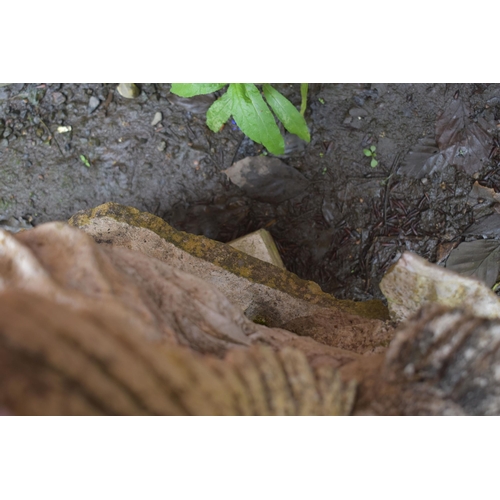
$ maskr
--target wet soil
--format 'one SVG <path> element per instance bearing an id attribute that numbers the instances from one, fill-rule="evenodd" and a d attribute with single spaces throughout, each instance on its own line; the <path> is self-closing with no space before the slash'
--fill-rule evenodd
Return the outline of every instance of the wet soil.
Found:
<path id="1" fill-rule="evenodd" d="M 500 84 L 310 84 L 307 118 L 312 140 L 306 145 L 292 136 L 286 136 L 287 149 L 281 159 L 307 179 L 300 194 L 280 203 L 264 203 L 248 196 L 222 173 L 239 159 L 265 153 L 262 147 L 245 138 L 235 123 L 229 123 L 216 135 L 205 126 L 205 113 L 215 96 L 182 99 L 169 93 L 169 84 L 143 84 L 138 98 L 125 100 L 115 90 L 117 84 L 14 84 L 0 88 L 0 225 L 11 228 L 28 227 L 52 220 L 65 220 L 78 211 L 112 200 L 158 215 L 177 228 L 226 242 L 263 227 L 274 236 L 287 269 L 306 279 L 313 280 L 337 298 L 363 300 L 382 297 L 378 284 L 385 271 L 407 249 L 433 262 L 440 261 L 463 237 L 465 230 L 477 219 L 494 211 L 494 204 L 469 195 L 475 181 L 500 191 L 498 135 L 500 119 Z M 420 168 L 431 154 L 436 153 L 442 143 L 434 144 L 437 119 L 460 98 L 470 129 L 480 123 L 483 154 L 463 168 L 460 161 L 466 150 L 459 148 L 456 161 L 447 156 L 427 169 Z M 276 85 L 296 106 L 300 104 L 299 85 Z M 375 145 L 378 165 L 373 169 L 363 149 Z M 159 123 L 153 124 L 156 113 L 162 113 Z"/>

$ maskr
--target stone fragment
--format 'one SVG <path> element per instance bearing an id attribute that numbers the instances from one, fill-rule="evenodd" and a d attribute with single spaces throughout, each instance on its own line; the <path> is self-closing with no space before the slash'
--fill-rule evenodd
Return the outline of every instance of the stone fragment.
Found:
<path id="1" fill-rule="evenodd" d="M 97 97 L 93 96 L 91 96 L 89 100 L 88 107 L 88 113 L 90 114 L 94 112 L 99 106 L 100 105 L 100 101 Z"/>
<path id="2" fill-rule="evenodd" d="M 57 132 L 61 134 L 71 132 L 72 128 L 71 126 L 60 126 L 57 128 Z"/>
<path id="3" fill-rule="evenodd" d="M 278 159 L 265 156 L 258 156 L 256 157 L 247 157 L 235 163 L 229 168 L 223 171 L 231 181 L 243 190 L 248 197 L 261 201 L 271 203 L 279 203 L 305 192 L 309 184 L 308 180 L 297 170 Z"/>
<path id="4" fill-rule="evenodd" d="M 361 129 L 365 123 L 368 113 L 365 109 L 361 108 L 351 108 L 345 118 L 343 124 L 351 127 L 355 129 Z"/>
<path id="5" fill-rule="evenodd" d="M 59 92 L 53 92 L 52 94 L 52 98 L 55 105 L 58 106 L 64 104 L 66 101 L 66 97 L 63 93 Z"/>
<path id="6" fill-rule="evenodd" d="M 151 123 L 151 126 L 155 126 L 162 121 L 163 117 L 161 112 L 156 112 L 153 119 Z"/>
<path id="7" fill-rule="evenodd" d="M 117 86 L 117 90 L 119 94 L 123 97 L 128 99 L 132 99 L 138 97 L 140 93 L 140 89 L 133 83 L 121 83 Z"/>
<path id="8" fill-rule="evenodd" d="M 33 227 L 31 223 L 22 218 L 17 218 L 12 216 L 6 219 L 0 219 L 0 228 L 10 232 L 15 233 L 26 229 L 30 229 Z"/>
<path id="9" fill-rule="evenodd" d="M 450 307 L 460 307 L 477 316 L 487 318 L 500 318 L 500 299 L 479 280 L 462 276 L 454 272 L 430 263 L 424 259 L 410 252 L 405 252 L 396 264 L 392 266 L 381 281 L 380 288 L 387 299 L 391 318 L 396 321 L 402 321 L 413 315 L 424 305 L 428 303 L 435 303 Z"/>
<path id="10" fill-rule="evenodd" d="M 284 265 L 275 243 L 270 233 L 264 229 L 259 230 L 232 241 L 233 242 L 227 243 L 232 247 L 261 260 L 267 262 L 283 269 L 285 269 Z"/>

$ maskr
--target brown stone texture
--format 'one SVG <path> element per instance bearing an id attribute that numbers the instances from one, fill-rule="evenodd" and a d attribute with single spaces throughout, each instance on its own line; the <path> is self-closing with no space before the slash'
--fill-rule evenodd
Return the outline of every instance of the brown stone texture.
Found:
<path id="1" fill-rule="evenodd" d="M 439 304 L 450 308 L 459 307 L 481 317 L 490 318 L 500 318 L 500 301 L 497 295 L 481 280 L 465 276 L 431 263 L 411 252 L 405 252 L 401 257 L 389 270 L 380 283 L 381 290 L 387 299 L 392 319 L 399 322 L 411 317 L 423 306 L 430 303 Z"/>
<path id="2" fill-rule="evenodd" d="M 500 415 L 500 320 L 492 320 L 475 316 L 463 309 L 445 307 L 434 303 L 421 309 L 416 315 L 399 327 L 385 356 L 375 356 L 346 365 L 341 370 L 345 381 L 354 378 L 360 381 L 354 414 L 401 415 Z"/>
<path id="3" fill-rule="evenodd" d="M 265 346 L 229 350 L 225 359 L 197 353 L 185 347 L 148 340 L 141 333 L 131 329 L 127 319 L 110 318 L 98 310 L 77 310 L 24 291 L 0 292 L 0 405 L 5 414 L 20 415 L 344 415 L 350 413 L 355 395 L 355 382 L 342 383 L 337 370 L 328 364 L 312 367 L 303 351 L 287 347 L 277 351 Z"/>
<path id="4" fill-rule="evenodd" d="M 81 214 L 77 218 L 84 231 L 63 223 L 49 223 L 15 235 L 0 229 L 0 415 L 493 415 L 500 414 L 500 362 L 499 358 L 500 320 L 479 317 L 466 308 L 429 304 L 395 329 L 375 313 L 379 306 L 360 307 L 330 298 L 313 286 L 282 270 L 269 271 L 268 264 L 249 257 L 204 238 L 195 240 L 170 228 L 170 237 L 164 239 L 165 226 L 144 214 L 111 204 L 91 212 L 91 219 Z M 232 274 L 230 267 L 242 261 L 240 272 Z M 134 216 L 133 225 L 123 219 Z M 137 226 L 139 218 L 147 227 Z"/>
<path id="5" fill-rule="evenodd" d="M 90 210 L 79 212 L 70 219 L 69 224 L 88 232 L 100 245 L 118 246 L 138 251 L 168 263 L 175 263 L 175 267 L 193 274 L 218 287 L 251 318 L 259 317 L 269 326 L 277 326 L 296 317 L 305 315 L 314 308 L 332 308 L 371 319 L 389 320 L 388 309 L 378 300 L 359 302 L 337 299 L 323 292 L 316 283 L 302 280 L 292 273 L 261 261 L 227 245 L 204 237 L 177 231 L 160 218 L 146 212 L 114 203 L 107 203 Z"/>
<path id="6" fill-rule="evenodd" d="M 219 291 L 202 280 L 139 252 L 96 244 L 91 237 L 81 231 L 61 223 L 50 223 L 16 235 L 1 231 L 0 236 L 0 405 L 3 412 L 15 414 L 112 414 L 119 415 L 164 414 L 343 414 L 349 413 L 354 399 L 355 382 L 342 383 L 335 368 L 355 359 L 356 355 L 297 336 L 284 330 L 268 328 L 250 321 Z"/>
<path id="7" fill-rule="evenodd" d="M 321 309 L 311 315 L 297 318 L 284 324 L 283 328 L 302 336 L 307 336 L 321 343 L 365 355 L 382 352 L 386 350 L 394 335 L 394 328 L 387 323 L 379 321 L 370 320 L 355 315 L 343 313 L 334 309 Z"/>

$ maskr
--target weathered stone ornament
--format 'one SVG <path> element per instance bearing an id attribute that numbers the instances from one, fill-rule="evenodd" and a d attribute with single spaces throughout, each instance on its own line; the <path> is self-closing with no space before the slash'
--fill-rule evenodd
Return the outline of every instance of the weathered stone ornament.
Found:
<path id="1" fill-rule="evenodd" d="M 483 314 L 490 298 L 477 283 L 432 265 L 409 253 L 385 277 L 383 287 L 401 317 L 419 308 L 418 313 L 395 329 L 372 316 L 378 309 L 334 299 L 282 269 L 207 238 L 176 231 L 156 216 L 111 203 L 75 215 L 71 222 L 82 230 L 63 223 L 49 223 L 15 234 L 0 229 L 0 415 L 496 415 L 500 414 L 500 320 L 481 317 L 466 310 L 474 307 Z M 242 313 L 248 300 L 275 325 L 268 327 Z M 222 284 L 233 276 L 231 294 Z M 467 303 L 467 293 L 472 295 L 475 304 Z"/>
<path id="2" fill-rule="evenodd" d="M 87 233 L 62 223 L 48 223 L 16 235 L 0 229 L 0 412 L 17 415 L 105 414 L 116 415 L 238 415 L 350 414 L 355 396 L 355 381 L 343 383 L 337 369 L 339 362 L 359 357 L 283 330 L 267 328 L 251 321 L 212 285 L 141 252 L 96 243 Z"/>

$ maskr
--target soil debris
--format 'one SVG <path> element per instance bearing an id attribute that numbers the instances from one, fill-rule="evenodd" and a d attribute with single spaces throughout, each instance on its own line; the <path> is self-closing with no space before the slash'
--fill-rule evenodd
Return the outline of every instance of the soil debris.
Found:
<path id="1" fill-rule="evenodd" d="M 485 195 L 473 200 L 469 195 L 475 182 L 498 193 L 500 189 L 500 150 L 498 140 L 500 120 L 500 84 L 310 84 L 306 117 L 311 133 L 311 143 L 305 144 L 292 135 L 285 135 L 286 150 L 280 161 L 301 176 L 297 196 L 254 198 L 230 181 L 223 172 L 245 157 L 258 158 L 267 151 L 246 138 L 234 123 L 228 122 L 218 134 L 209 131 L 204 116 L 218 93 L 186 99 L 170 94 L 168 84 L 142 84 L 137 99 L 113 98 L 117 84 L 14 84 L 0 88 L 0 219 L 31 219 L 34 225 L 53 220 L 67 220 L 73 213 L 111 200 L 158 215 L 178 228 L 227 242 L 262 228 L 271 231 L 287 269 L 316 283 L 339 298 L 362 300 L 382 297 L 378 285 L 384 273 L 407 249 L 435 263 L 440 248 L 475 238 L 464 233 L 475 222 L 494 213 L 496 204 Z M 301 100 L 298 84 L 280 84 L 275 87 L 299 109 Z M 378 165 L 373 169 L 362 150 L 376 147 Z M 90 116 L 88 106 L 91 95 L 101 102 Z M 72 127 L 69 133 L 57 134 L 57 127 Z M 162 113 L 161 121 L 151 126 L 155 113 Z M 80 161 L 81 154 L 89 161 L 89 168 Z"/>

